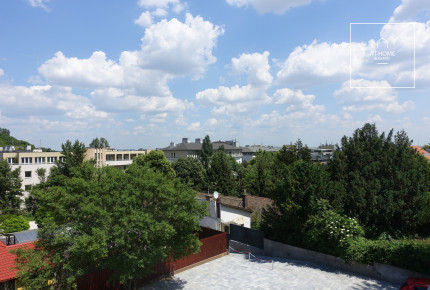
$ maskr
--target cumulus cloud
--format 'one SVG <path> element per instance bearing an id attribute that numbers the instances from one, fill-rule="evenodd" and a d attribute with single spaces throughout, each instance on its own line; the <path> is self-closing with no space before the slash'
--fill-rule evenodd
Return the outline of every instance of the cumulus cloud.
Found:
<path id="1" fill-rule="evenodd" d="M 196 94 L 196 100 L 205 105 L 216 105 L 212 112 L 216 114 L 225 114 L 230 115 L 248 113 L 252 112 L 255 108 L 263 103 L 268 103 L 269 101 L 266 91 L 272 83 L 273 76 L 270 73 L 270 66 L 268 61 L 269 53 L 265 52 L 263 53 L 243 54 L 238 58 L 233 58 L 230 67 L 233 74 L 237 76 L 244 74 L 248 77 L 248 84 L 243 86 L 235 85 L 231 87 L 221 86 L 215 89 L 207 89 Z"/>
<path id="2" fill-rule="evenodd" d="M 343 105 L 342 110 L 350 112 L 356 112 L 376 110 L 392 113 L 401 113 L 415 109 L 414 101 L 408 100 L 402 103 L 399 103 L 397 92 L 395 89 L 389 87 L 388 81 L 382 81 L 354 80 L 362 88 L 351 88 L 348 80 L 343 84 L 340 89 L 335 91 L 334 94 L 340 104 Z M 381 89 L 381 87 L 386 87 L 385 89 Z"/>
<path id="3" fill-rule="evenodd" d="M 277 74 L 277 83 L 294 88 L 299 88 L 310 87 L 314 85 L 343 81 L 349 78 L 350 68 L 350 48 L 349 43 L 318 43 L 314 41 L 309 45 L 298 46 L 294 50 L 288 57 Z M 358 51 L 361 51 L 361 55 L 357 53 L 357 58 L 352 61 L 360 66 L 362 61 L 361 58 L 366 48 L 364 43 L 357 43 L 352 45 L 354 45 Z"/>
<path id="4" fill-rule="evenodd" d="M 71 88 L 67 87 L 54 87 L 49 85 L 24 87 L 26 86 L 13 86 L 9 84 L 0 84 L 0 101 L 2 104 L 3 113 L 11 117 L 15 117 L 33 115 L 33 116 L 42 115 L 61 115 L 75 119 L 87 119 L 91 120 L 108 118 L 109 114 L 103 111 L 97 110 L 88 98 L 73 94 Z"/>
<path id="5" fill-rule="evenodd" d="M 314 105 L 313 103 L 315 99 L 315 95 L 306 95 L 300 90 L 295 91 L 288 88 L 284 88 L 276 91 L 273 96 L 272 102 L 277 105 L 286 105 L 286 112 L 294 112 L 301 111 L 306 113 L 304 114 L 312 114 L 325 111 L 325 107 L 322 105 Z"/>
<path id="6" fill-rule="evenodd" d="M 291 8 L 310 4 L 313 0 L 225 0 L 230 5 L 240 7 L 247 6 L 251 6 L 255 9 L 260 13 L 269 13 L 282 14 L 286 11 Z"/>
<path id="7" fill-rule="evenodd" d="M 390 18 L 390 22 L 400 22 L 411 21 L 415 20 L 416 16 L 424 16 L 424 14 L 428 15 L 430 11 L 430 7 L 427 0 L 402 0 L 402 4 L 397 7 L 394 12 L 392 17 Z"/>
<path id="8" fill-rule="evenodd" d="M 144 27 L 148 27 L 152 25 L 153 21 L 153 18 L 151 12 L 147 11 L 146 11 L 142 13 L 139 18 L 134 21 L 134 22 L 140 26 Z"/>

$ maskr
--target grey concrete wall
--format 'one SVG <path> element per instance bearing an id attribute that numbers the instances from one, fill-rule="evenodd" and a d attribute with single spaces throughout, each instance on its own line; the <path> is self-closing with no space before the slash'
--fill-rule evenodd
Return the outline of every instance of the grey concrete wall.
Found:
<path id="1" fill-rule="evenodd" d="M 255 247 L 237 241 L 231 240 L 229 242 L 229 246 L 235 250 L 241 252 L 251 252 L 253 255 L 262 256 L 264 255 L 264 250 Z M 229 250 L 230 252 L 230 247 Z M 234 252 L 233 250 L 232 253 Z"/>
<path id="2" fill-rule="evenodd" d="M 275 257 L 300 260 L 326 266 L 331 267 L 336 269 L 361 275 L 376 279 L 390 282 L 400 284 L 405 282 L 407 278 L 412 276 L 427 277 L 424 275 L 396 267 L 378 263 L 374 263 L 374 265 L 367 265 L 345 261 L 343 259 L 329 255 L 320 253 L 313 251 L 284 244 L 272 240 L 264 239 L 264 256 Z"/>

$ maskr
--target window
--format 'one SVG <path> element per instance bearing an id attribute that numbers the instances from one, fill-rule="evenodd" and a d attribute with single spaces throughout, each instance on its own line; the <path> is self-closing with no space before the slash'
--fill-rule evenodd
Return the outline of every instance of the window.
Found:
<path id="1" fill-rule="evenodd" d="M 15 159 L 13 158 L 8 158 L 8 164 L 14 164 L 15 162 L 14 163 Z"/>
<path id="2" fill-rule="evenodd" d="M 47 163 L 55 163 L 57 159 L 57 157 L 47 157 Z"/>
<path id="3" fill-rule="evenodd" d="M 30 191 L 32 187 L 31 185 L 25 185 L 25 191 Z"/>
<path id="4" fill-rule="evenodd" d="M 30 171 L 25 171 L 25 177 L 27 178 L 31 178 L 32 174 L 32 172 Z"/>
<path id="5" fill-rule="evenodd" d="M 35 163 L 37 164 L 41 164 L 45 163 L 45 157 L 35 157 Z"/>
<path id="6" fill-rule="evenodd" d="M 32 164 L 32 157 L 22 157 L 21 159 L 21 163 L 24 164 Z"/>

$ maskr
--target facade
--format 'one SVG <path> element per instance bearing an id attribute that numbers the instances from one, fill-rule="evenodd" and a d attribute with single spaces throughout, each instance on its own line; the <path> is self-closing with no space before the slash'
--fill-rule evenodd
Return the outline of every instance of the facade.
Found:
<path id="1" fill-rule="evenodd" d="M 172 142 L 169 147 L 166 147 L 161 149 L 167 159 L 171 162 L 173 162 L 181 158 L 185 158 L 189 157 L 196 158 L 200 158 L 202 150 L 202 139 L 198 138 L 194 140 L 196 141 L 191 143 L 189 138 L 183 138 L 181 143 L 177 144 Z M 216 151 L 223 145 L 225 152 L 234 158 L 238 163 L 242 163 L 243 159 L 242 149 L 236 141 L 216 141 L 212 143 L 213 150 Z"/>
<path id="2" fill-rule="evenodd" d="M 15 151 L 12 145 L 4 148 L 0 151 L 0 158 L 6 160 L 10 166 L 12 170 L 20 168 L 20 176 L 22 181 L 22 185 L 21 189 L 25 192 L 23 198 L 27 197 L 32 186 L 40 183 L 40 181 L 37 173 L 38 169 L 46 169 L 46 176 L 48 176 L 52 167 L 54 166 L 56 162 L 63 159 L 61 152 L 44 152 L 40 149 L 31 150 L 30 145 L 25 150 Z"/>
<path id="3" fill-rule="evenodd" d="M 89 160 L 94 159 L 97 167 L 110 166 L 118 167 L 124 169 L 132 163 L 134 158 L 138 156 L 148 154 L 151 150 L 147 149 L 137 150 L 118 150 L 110 148 L 87 148 L 86 155 L 84 162 Z"/>
<path id="4" fill-rule="evenodd" d="M 271 146 L 253 145 L 252 146 L 246 145 L 246 146 L 242 148 L 243 157 L 243 161 L 245 162 L 249 162 L 255 157 L 257 152 L 261 151 L 272 152 L 276 152 L 282 149 L 282 147 Z"/>
<path id="5" fill-rule="evenodd" d="M 322 145 L 318 147 L 309 147 L 310 152 L 312 157 L 312 160 L 315 162 L 327 163 L 329 160 L 333 158 L 335 147 L 334 145 Z"/>

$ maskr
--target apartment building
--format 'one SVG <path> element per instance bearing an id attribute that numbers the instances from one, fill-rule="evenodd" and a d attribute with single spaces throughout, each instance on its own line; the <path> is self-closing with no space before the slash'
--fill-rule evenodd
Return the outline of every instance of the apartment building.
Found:
<path id="1" fill-rule="evenodd" d="M 87 148 L 86 155 L 84 161 L 94 159 L 97 167 L 112 166 L 120 168 L 124 170 L 126 169 L 126 167 L 132 163 L 134 158 L 138 156 L 147 154 L 151 151 L 150 149 L 132 150 L 119 150 L 111 148 Z"/>

